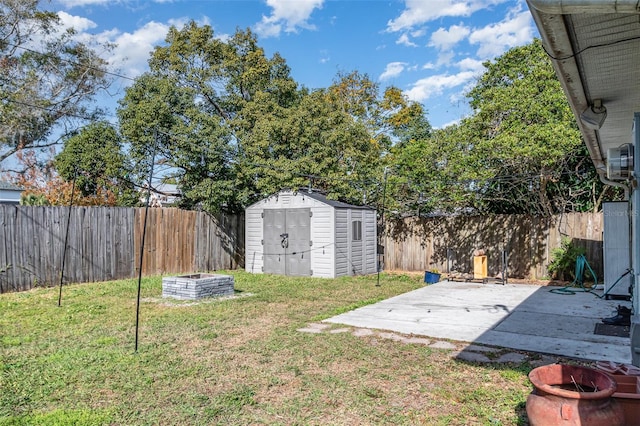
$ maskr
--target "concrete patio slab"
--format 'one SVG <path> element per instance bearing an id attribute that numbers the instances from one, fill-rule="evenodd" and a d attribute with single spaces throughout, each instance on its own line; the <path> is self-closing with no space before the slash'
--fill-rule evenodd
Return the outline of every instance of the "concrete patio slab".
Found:
<path id="1" fill-rule="evenodd" d="M 595 326 L 602 318 L 613 316 L 618 305 L 630 306 L 630 301 L 606 300 L 593 293 L 581 292 L 572 295 L 560 294 L 550 291 L 561 289 L 556 287 L 515 284 L 485 284 L 444 281 L 330 318 L 323 322 L 373 329 L 393 331 L 406 334 L 474 343 L 596 361 L 603 360 L 624 363 L 631 363 L 630 338 L 594 335 Z"/>

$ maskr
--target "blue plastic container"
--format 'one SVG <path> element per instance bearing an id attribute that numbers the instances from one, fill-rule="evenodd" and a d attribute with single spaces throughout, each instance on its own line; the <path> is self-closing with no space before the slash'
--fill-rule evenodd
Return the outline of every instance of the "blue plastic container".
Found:
<path id="1" fill-rule="evenodd" d="M 425 273 L 424 282 L 428 284 L 433 284 L 439 282 L 441 277 L 441 274 L 427 271 Z"/>

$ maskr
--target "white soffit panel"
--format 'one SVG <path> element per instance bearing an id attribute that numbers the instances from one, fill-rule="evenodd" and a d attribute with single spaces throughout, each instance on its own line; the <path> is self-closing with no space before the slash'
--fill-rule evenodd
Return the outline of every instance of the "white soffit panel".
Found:
<path id="1" fill-rule="evenodd" d="M 608 118 L 599 132 L 602 153 L 606 153 L 608 149 L 630 141 L 633 112 L 640 109 L 640 14 L 575 14 L 566 16 L 567 26 L 573 30 L 573 41 L 585 93 L 588 99 L 601 99 L 608 110 Z"/>

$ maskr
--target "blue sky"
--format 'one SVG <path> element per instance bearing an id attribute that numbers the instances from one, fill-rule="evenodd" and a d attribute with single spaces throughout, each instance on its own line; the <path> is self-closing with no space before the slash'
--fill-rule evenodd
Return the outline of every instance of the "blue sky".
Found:
<path id="1" fill-rule="evenodd" d="M 483 71 L 482 63 L 498 56 L 513 47 L 529 43 L 537 32 L 525 1 L 483 0 L 215 0 L 55 0 L 41 5 L 57 12 L 66 26 L 73 26 L 82 40 L 116 43 L 117 47 L 109 59 L 113 67 L 119 74 L 133 78 L 145 71 L 149 53 L 154 46 L 162 44 L 170 25 L 180 27 L 189 20 L 210 25 L 219 38 L 229 37 L 238 28 L 250 28 L 257 34 L 259 43 L 269 57 L 277 52 L 286 59 L 296 82 L 309 88 L 328 87 L 340 72 L 360 71 L 379 83 L 382 88 L 392 85 L 399 87 L 411 99 L 422 103 L 428 112 L 428 119 L 434 127 L 442 127 L 457 121 L 470 112 L 464 94 Z M 110 95 L 101 99 L 113 113 L 117 100 L 123 96 L 123 89 L 132 81 L 120 78 L 112 88 Z"/>

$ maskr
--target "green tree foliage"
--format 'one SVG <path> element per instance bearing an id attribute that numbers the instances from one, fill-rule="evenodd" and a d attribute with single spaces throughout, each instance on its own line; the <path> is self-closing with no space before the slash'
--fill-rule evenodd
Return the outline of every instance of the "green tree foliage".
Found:
<path id="1" fill-rule="evenodd" d="M 168 33 L 165 46 L 156 48 L 149 63 L 151 71 L 140 78 L 127 91 L 118 111 L 122 132 L 130 142 L 132 155 L 138 165 L 137 171 L 141 177 L 150 167 L 145 161 L 151 158 L 154 145 L 157 158 L 175 171 L 174 175 L 183 193 L 182 203 L 184 207 L 200 205 L 208 211 L 238 210 L 242 204 L 243 186 L 238 180 L 237 156 L 242 149 L 244 111 L 255 102 L 284 107 L 295 95 L 296 84 L 288 75 L 288 67 L 277 54 L 271 59 L 266 58 L 262 49 L 258 47 L 255 36 L 249 31 L 239 31 L 226 42 L 215 37 L 212 28 L 190 22 L 180 30 L 173 28 Z"/>
<path id="2" fill-rule="evenodd" d="M 417 138 L 397 146 L 394 152 L 394 176 L 399 176 L 403 184 L 394 186 L 396 199 L 405 200 L 404 204 L 398 207 L 398 212 L 435 211 L 471 211 L 491 213 L 524 213 L 540 215 L 549 215 L 562 212 L 598 210 L 604 196 L 614 197 L 616 192 L 600 183 L 582 140 L 573 115 L 548 58 L 541 46 L 540 40 L 535 39 L 531 44 L 514 48 L 492 61 L 485 63 L 486 70 L 468 94 L 473 113 L 458 124 L 431 133 L 430 137 Z"/>
<path id="3" fill-rule="evenodd" d="M 576 277 L 576 263 L 579 256 L 586 254 L 586 250 L 582 247 L 575 246 L 571 239 L 566 237 L 562 239 L 560 247 L 553 249 L 551 255 L 551 261 L 547 268 L 552 278 L 564 281 L 570 279 L 574 280 L 577 278 L 581 279 L 583 277 Z"/>
<path id="4" fill-rule="evenodd" d="M 96 122 L 84 128 L 79 132 L 65 140 L 63 149 L 55 158 L 54 165 L 59 175 L 67 182 L 75 180 L 75 184 L 80 196 L 85 197 L 90 197 L 102 199 L 102 204 L 127 206 L 137 204 L 139 196 L 130 179 L 130 166 L 124 153 L 122 141 L 116 131 L 110 124 L 103 122 Z"/>
<path id="5" fill-rule="evenodd" d="M 74 29 L 63 29 L 56 13 L 39 10 L 39 0 L 0 0 L 0 162 L 25 149 L 38 149 L 48 147 L 59 142 L 49 140 L 55 126 L 69 125 L 79 117 L 95 117 L 99 111 L 90 109 L 90 101 L 98 91 L 108 86 L 109 82 L 105 73 L 106 61 L 97 55 L 96 50 L 74 39 Z M 111 47 L 107 45 L 100 48 L 108 53 Z"/>
<path id="6" fill-rule="evenodd" d="M 381 195 L 382 159 L 390 148 L 396 128 L 408 131 L 415 114 L 421 114 L 422 110 L 409 103 L 396 88 L 387 89 L 380 97 L 379 87 L 366 76 L 355 72 L 339 76 L 329 88 L 311 92 L 299 91 L 299 102 L 286 108 L 271 107 L 264 110 L 264 104 L 255 103 L 254 107 L 263 108 L 246 115 L 253 117 L 247 137 L 243 141 L 244 170 L 255 177 L 256 192 L 263 195 L 272 193 L 284 187 L 296 188 L 309 186 L 325 192 L 329 197 L 352 203 L 374 203 Z"/>
<path id="7" fill-rule="evenodd" d="M 473 154 L 465 158 L 467 168 L 477 171 L 477 180 L 470 180 L 470 186 L 479 193 L 475 206 L 478 210 L 496 213 L 525 213 L 548 215 L 566 211 L 590 209 L 602 186 L 596 179 L 595 171 L 589 159 L 571 110 L 550 62 L 537 38 L 531 44 L 512 49 L 492 62 L 485 64 L 487 70 L 468 95 L 475 114 L 462 122 L 462 135 L 470 146 Z"/>
<path id="8" fill-rule="evenodd" d="M 145 178 L 155 145 L 156 158 L 176 172 L 172 176 L 183 191 L 183 207 L 198 205 L 209 211 L 238 210 L 264 196 L 285 188 L 312 187 L 326 192 L 330 197 L 350 202 L 374 202 L 379 195 L 383 165 L 381 161 L 395 140 L 403 140 L 430 130 L 420 106 L 408 101 L 398 89 L 390 88 L 380 95 L 378 85 L 360 73 L 341 74 L 329 88 L 311 91 L 299 87 L 291 77 L 286 61 L 277 54 L 268 59 L 251 31 L 238 30 L 230 39 L 224 41 L 216 38 L 211 28 L 190 22 L 181 29 L 173 28 L 168 33 L 165 46 L 156 48 L 149 62 L 151 71 L 140 77 L 127 91 L 118 111 L 122 133 L 129 141 L 139 180 Z"/>
<path id="9" fill-rule="evenodd" d="M 50 204 L 45 195 L 41 194 L 36 194 L 31 193 L 27 194 L 22 194 L 20 201 L 20 205 L 33 206 L 46 206 Z"/>

